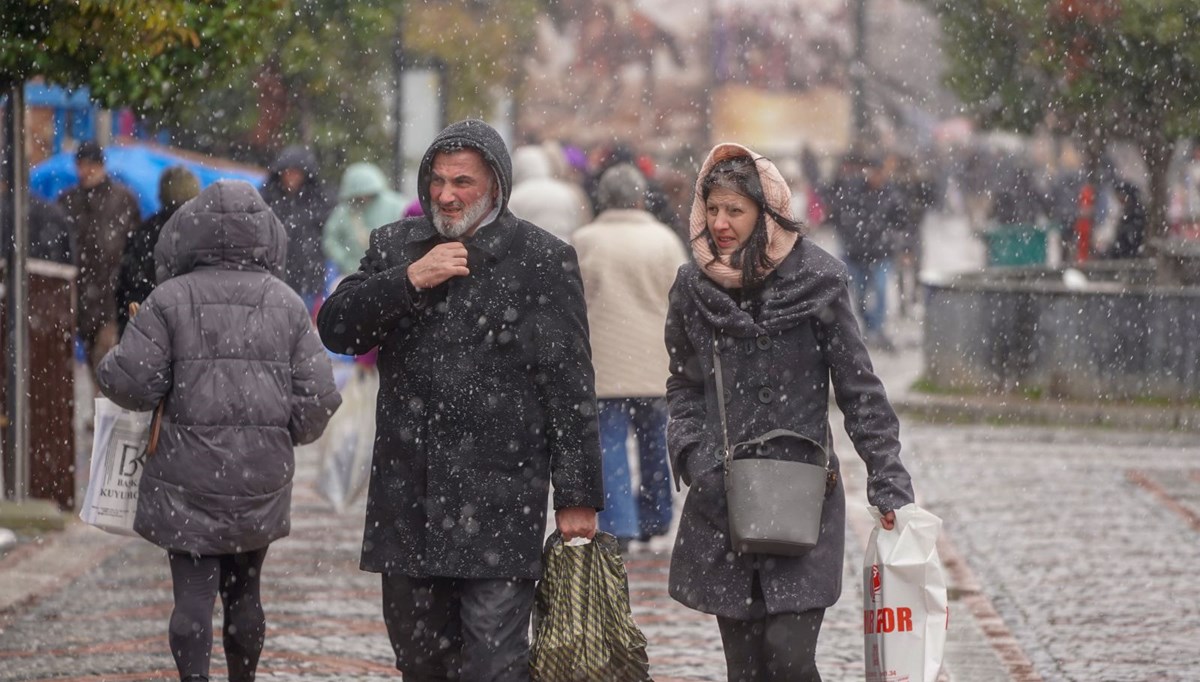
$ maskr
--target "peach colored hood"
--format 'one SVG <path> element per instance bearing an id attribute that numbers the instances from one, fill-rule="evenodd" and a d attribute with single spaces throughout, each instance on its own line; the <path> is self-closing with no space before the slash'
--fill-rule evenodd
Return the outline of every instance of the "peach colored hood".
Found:
<path id="1" fill-rule="evenodd" d="M 725 288 L 739 288 L 742 283 L 741 271 L 728 264 L 728 258 L 714 255 L 707 240 L 702 236 L 707 228 L 705 206 L 701 194 L 701 182 L 716 163 L 729 158 L 747 156 L 755 160 L 766 201 L 775 212 L 789 219 L 794 219 L 791 210 L 791 192 L 778 168 L 768 159 L 739 144 L 733 143 L 720 143 L 711 150 L 698 175 L 690 219 L 690 244 L 696 261 L 703 273 Z M 790 252 L 801 235 L 783 229 L 768 215 L 766 221 L 768 236 L 768 256 L 777 266 Z"/>

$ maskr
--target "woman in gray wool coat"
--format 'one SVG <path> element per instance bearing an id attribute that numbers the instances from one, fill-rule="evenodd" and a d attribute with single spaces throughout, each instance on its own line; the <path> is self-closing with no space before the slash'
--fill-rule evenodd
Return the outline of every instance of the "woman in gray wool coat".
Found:
<path id="1" fill-rule="evenodd" d="M 894 526 L 894 510 L 914 500 L 909 476 L 899 458 L 898 420 L 873 369 L 851 306 L 845 265 L 802 236 L 790 210 L 790 191 L 774 164 L 738 144 L 720 144 L 711 151 L 699 174 L 690 225 L 694 262 L 681 266 L 671 296 L 665 337 L 670 357 L 668 441 L 674 472 L 689 486 L 671 563 L 669 593 L 686 606 L 718 616 L 730 681 L 820 680 L 813 655 L 824 612 L 840 595 L 843 560 L 845 501 L 836 458 L 830 449 L 830 475 L 817 545 L 801 556 L 736 553 L 730 543 L 722 461 L 723 439 L 714 374 L 713 344 L 720 348 L 729 443 L 743 442 L 775 429 L 789 429 L 820 443 L 829 443 L 828 398 L 830 387 L 846 419 L 846 428 L 869 473 L 867 499 L 884 513 L 883 527 Z"/>
<path id="2" fill-rule="evenodd" d="M 165 225 L 155 248 L 157 286 L 128 325 L 119 344 L 100 363 L 96 377 L 104 394 L 125 409 L 148 411 L 165 402 L 158 450 L 145 460 L 133 530 L 168 552 L 175 602 L 169 625 L 169 642 L 182 681 L 209 681 L 213 608 L 218 591 L 224 607 L 223 641 L 231 682 L 252 682 L 265 637 L 265 622 L 260 597 L 260 573 L 269 543 L 289 534 L 294 445 L 313 442 L 340 404 L 329 362 L 301 298 L 282 281 L 288 241 L 282 225 L 250 184 L 221 180 L 184 205 Z"/>

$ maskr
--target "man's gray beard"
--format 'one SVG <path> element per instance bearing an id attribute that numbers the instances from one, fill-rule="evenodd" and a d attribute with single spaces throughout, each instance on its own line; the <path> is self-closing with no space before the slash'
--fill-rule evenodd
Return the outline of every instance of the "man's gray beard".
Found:
<path id="1" fill-rule="evenodd" d="M 478 200 L 465 208 L 460 219 L 456 222 L 444 216 L 436 205 L 433 208 L 433 223 L 438 232 L 443 236 L 450 239 L 458 239 L 463 236 L 480 220 L 492 210 L 492 200 L 490 195 L 486 194 Z"/>

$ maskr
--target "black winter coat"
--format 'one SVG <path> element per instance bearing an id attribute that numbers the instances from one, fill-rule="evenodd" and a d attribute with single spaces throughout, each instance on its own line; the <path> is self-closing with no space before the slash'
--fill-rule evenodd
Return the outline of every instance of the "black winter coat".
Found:
<path id="1" fill-rule="evenodd" d="M 333 209 L 333 203 L 318 176 L 316 160 L 312 153 L 302 147 L 293 146 L 285 149 L 271 166 L 269 175 L 262 189 L 262 196 L 282 223 L 288 235 L 288 251 L 284 280 L 302 296 L 313 296 L 325 292 L 326 261 L 322 245 L 322 236 L 325 223 Z M 287 192 L 281 184 L 280 175 L 288 168 L 301 169 L 305 174 L 304 184 L 295 192 Z"/>
<path id="2" fill-rule="evenodd" d="M 888 183 L 874 188 L 861 178 L 843 178 L 836 181 L 830 191 L 827 201 L 829 222 L 833 225 L 846 260 L 861 265 L 873 266 L 891 257 L 898 233 L 903 229 L 904 211 L 902 196 Z"/>
<path id="3" fill-rule="evenodd" d="M 501 215 L 466 241 L 470 274 L 418 293 L 407 280 L 407 267 L 443 240 L 427 217 L 411 218 L 376 229 L 358 272 L 347 277 L 319 310 L 318 325 L 324 343 L 334 352 L 360 354 L 378 346 L 380 383 L 376 433 L 361 564 L 366 571 L 466 578 L 539 578 L 548 492 L 553 481 L 555 508 L 580 506 L 601 509 L 603 499 L 598 432 L 585 303 L 574 249 L 556 237 L 512 215 L 506 208 L 511 182 L 511 166 L 500 135 L 478 120 L 450 126 L 431 149 L 449 141 L 480 150 L 501 184 Z M 429 174 L 433 151 L 420 164 L 419 195 L 426 215 L 430 215 Z"/>
<path id="4" fill-rule="evenodd" d="M 735 554 L 730 546 L 721 455 L 723 441 L 717 404 L 712 351 L 715 329 L 721 349 L 730 443 L 745 441 L 778 427 L 793 430 L 821 443 L 829 439 L 828 400 L 830 386 L 846 418 L 846 429 L 869 471 L 868 500 L 885 512 L 914 501 L 909 477 L 899 458 L 898 420 L 873 369 L 851 308 L 845 265 L 803 237 L 762 287 L 757 304 L 744 307 L 691 263 L 681 267 L 673 289 L 665 335 L 672 366 L 667 389 L 669 408 L 668 444 L 675 473 L 690 485 L 672 556 L 669 593 L 681 603 L 703 612 L 743 620 L 764 616 L 749 607 L 754 571 L 758 570 L 767 613 L 792 613 L 831 606 L 841 593 L 846 500 L 840 478 L 825 500 L 819 543 L 802 557 Z M 838 470 L 837 456 L 831 452 L 832 468 Z"/>
<path id="5" fill-rule="evenodd" d="M 140 224 L 129 236 L 122 258 L 116 288 L 117 319 L 120 332 L 123 333 L 129 319 L 129 304 L 135 302 L 139 304 L 147 298 L 155 286 L 155 271 L 154 250 L 162 228 L 179 207 L 171 206 L 162 209 Z"/>

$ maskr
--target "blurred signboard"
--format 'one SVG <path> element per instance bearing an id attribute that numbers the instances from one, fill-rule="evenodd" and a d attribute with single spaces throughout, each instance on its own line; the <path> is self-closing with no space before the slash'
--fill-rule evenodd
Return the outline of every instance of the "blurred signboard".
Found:
<path id="1" fill-rule="evenodd" d="M 712 140 L 735 140 L 765 154 L 792 154 L 805 147 L 823 155 L 841 153 L 851 141 L 852 120 L 848 70 L 852 59 L 853 37 L 849 4 L 841 0 L 793 0 L 732 1 L 717 2 L 712 18 L 710 44 L 714 82 Z"/>
<path id="2" fill-rule="evenodd" d="M 723 140 L 736 140 L 767 153 L 797 153 L 805 146 L 822 153 L 839 153 L 849 145 L 851 126 L 848 68 L 853 47 L 851 15 L 843 0 L 605 0 L 563 0 L 538 19 L 536 45 L 527 67 L 518 120 L 519 131 L 531 137 L 563 139 L 587 146 L 619 139 L 666 154 Z"/>

